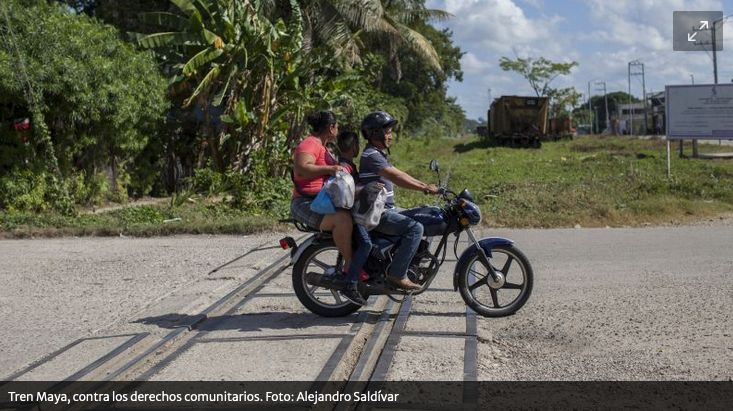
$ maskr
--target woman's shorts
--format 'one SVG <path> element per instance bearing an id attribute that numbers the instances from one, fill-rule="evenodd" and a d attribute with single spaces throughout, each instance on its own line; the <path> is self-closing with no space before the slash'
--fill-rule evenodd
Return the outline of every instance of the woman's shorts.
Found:
<path id="1" fill-rule="evenodd" d="M 310 205 L 314 198 L 300 196 L 291 200 L 291 204 L 290 206 L 292 217 L 296 220 L 315 230 L 320 230 L 320 226 L 322 221 L 325 216 L 322 214 L 316 213 L 310 210 Z"/>

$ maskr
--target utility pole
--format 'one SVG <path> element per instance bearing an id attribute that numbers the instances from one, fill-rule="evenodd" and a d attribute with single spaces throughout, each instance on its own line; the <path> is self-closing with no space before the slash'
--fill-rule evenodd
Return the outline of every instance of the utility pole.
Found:
<path id="1" fill-rule="evenodd" d="M 649 130 L 648 125 L 648 117 L 647 100 L 645 85 L 645 70 L 643 62 L 641 65 L 642 73 L 642 84 L 644 115 L 644 135 L 647 135 Z"/>
<path id="2" fill-rule="evenodd" d="M 717 54 L 716 26 L 717 23 L 722 22 L 726 17 L 712 22 L 711 27 L 706 29 L 698 28 L 693 28 L 693 32 L 706 31 L 711 30 L 711 41 L 699 42 L 695 42 L 694 45 L 701 46 L 712 45 L 713 58 L 714 78 L 714 84 L 718 84 Z"/>
<path id="3" fill-rule="evenodd" d="M 648 128 L 647 108 L 646 99 L 645 82 L 645 78 L 644 63 L 642 63 L 638 60 L 634 60 L 636 61 L 629 62 L 629 100 L 631 103 L 631 76 L 642 76 L 643 95 L 644 119 L 644 132 L 645 134 Z M 641 67 L 641 72 L 632 72 L 631 69 L 632 66 L 637 67 Z M 632 123 L 632 131 L 633 129 L 633 113 L 631 119 Z M 636 110 L 632 110 L 630 106 L 630 110 L 632 113 Z"/>
<path id="4" fill-rule="evenodd" d="M 612 98 L 613 103 L 614 101 L 615 114 L 615 118 L 613 121 L 613 125 L 609 126 L 614 135 L 619 135 L 620 123 L 617 127 L 616 122 L 620 117 L 618 101 L 617 102 L 616 98 Z"/>
<path id="5" fill-rule="evenodd" d="M 713 54 L 714 76 L 714 84 L 718 84 L 718 77 L 717 60 L 717 56 L 716 52 L 717 48 L 716 37 L 716 25 L 717 21 L 712 22 L 712 32 Z"/>
<path id="6" fill-rule="evenodd" d="M 699 42 L 693 43 L 698 46 L 712 45 L 713 58 L 714 78 L 714 84 L 718 84 L 717 54 L 716 26 L 716 24 L 725 20 L 725 16 L 723 18 L 712 22 L 712 24 L 709 29 L 695 28 L 693 26 L 693 32 L 705 31 L 710 30 L 711 32 L 711 41 Z M 693 157 L 696 158 L 698 157 L 698 153 L 697 140 L 693 140 Z M 719 140 L 719 144 L 721 143 Z"/>
<path id="7" fill-rule="evenodd" d="M 608 105 L 607 92 L 606 85 L 605 81 L 596 81 L 595 85 L 603 85 L 604 100 L 605 112 L 605 120 L 606 128 L 610 128 L 610 124 Z M 600 88 L 596 90 L 598 91 L 602 90 Z"/>
<path id="8" fill-rule="evenodd" d="M 631 83 L 631 62 L 629 62 L 628 65 L 628 85 L 629 89 L 628 94 L 628 107 L 627 114 L 629 115 L 630 123 L 630 128 L 628 131 L 629 136 L 633 136 L 633 123 L 632 106 Z"/>
<path id="9" fill-rule="evenodd" d="M 589 117 L 591 117 L 591 85 L 590 87 L 591 81 L 588 81 L 588 102 L 587 100 L 588 108 L 589 121 L 591 128 L 591 135 L 594 134 L 593 131 L 593 119 Z"/>

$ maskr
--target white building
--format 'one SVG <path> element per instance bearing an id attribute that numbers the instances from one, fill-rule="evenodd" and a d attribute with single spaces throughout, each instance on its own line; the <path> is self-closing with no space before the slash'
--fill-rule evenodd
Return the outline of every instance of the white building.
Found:
<path id="1" fill-rule="evenodd" d="M 620 111 L 619 118 L 619 130 L 621 134 L 630 134 L 627 132 L 631 129 L 632 121 L 633 120 L 634 135 L 645 134 L 644 129 L 644 104 L 640 101 L 639 103 L 625 104 L 619 104 Z"/>

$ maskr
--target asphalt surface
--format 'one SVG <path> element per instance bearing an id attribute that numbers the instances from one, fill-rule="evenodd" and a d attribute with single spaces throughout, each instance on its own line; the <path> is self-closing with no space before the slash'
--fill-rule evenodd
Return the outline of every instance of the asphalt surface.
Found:
<path id="1" fill-rule="evenodd" d="M 367 348 L 387 300 L 371 298 L 363 313 L 341 318 L 320 318 L 306 311 L 293 294 L 289 268 L 277 271 L 231 298 L 233 304 L 190 330 L 180 328 L 237 288 L 259 279 L 260 272 L 286 254 L 276 246 L 281 233 L 259 236 L 195 236 L 141 239 L 125 238 L 78 238 L 0 241 L 0 367 L 4 379 L 57 380 L 76 375 L 98 357 L 120 354 L 79 378 L 100 379 L 152 346 L 157 348 L 141 367 L 121 376 L 157 380 L 312 380 L 324 375 L 324 366 L 332 366 L 331 379 L 347 379 Z M 700 226 L 624 229 L 508 230 L 484 231 L 481 236 L 502 236 L 514 239 L 531 261 L 535 274 L 534 292 L 526 306 L 514 316 L 497 319 L 478 317 L 478 353 L 475 365 L 478 380 L 733 380 L 733 251 L 733 225 L 727 220 Z M 459 294 L 451 289 L 454 263 L 451 243 L 448 258 L 430 292 L 415 297 L 386 375 L 388 380 L 463 380 L 466 363 L 463 334 L 467 328 L 466 308 Z M 169 345 L 154 345 L 172 333 L 180 333 Z M 233 263 L 210 275 L 211 270 L 237 258 Z"/>

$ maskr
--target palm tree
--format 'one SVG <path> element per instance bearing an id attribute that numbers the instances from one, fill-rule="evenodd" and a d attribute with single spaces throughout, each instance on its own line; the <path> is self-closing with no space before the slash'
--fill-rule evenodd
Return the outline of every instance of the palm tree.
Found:
<path id="1" fill-rule="evenodd" d="M 360 61 L 360 56 L 368 52 L 377 52 L 386 56 L 393 65 L 397 78 L 401 76 L 399 65 L 398 52 L 400 48 L 407 48 L 437 72 L 441 72 L 439 57 L 431 43 L 421 34 L 410 26 L 419 21 L 433 21 L 451 18 L 451 14 L 444 11 L 426 9 L 424 0 L 363 0 L 359 1 L 341 0 L 304 0 L 303 4 L 305 43 L 306 50 L 318 45 L 325 45 L 335 51 L 337 57 L 342 57 L 353 63 Z"/>

